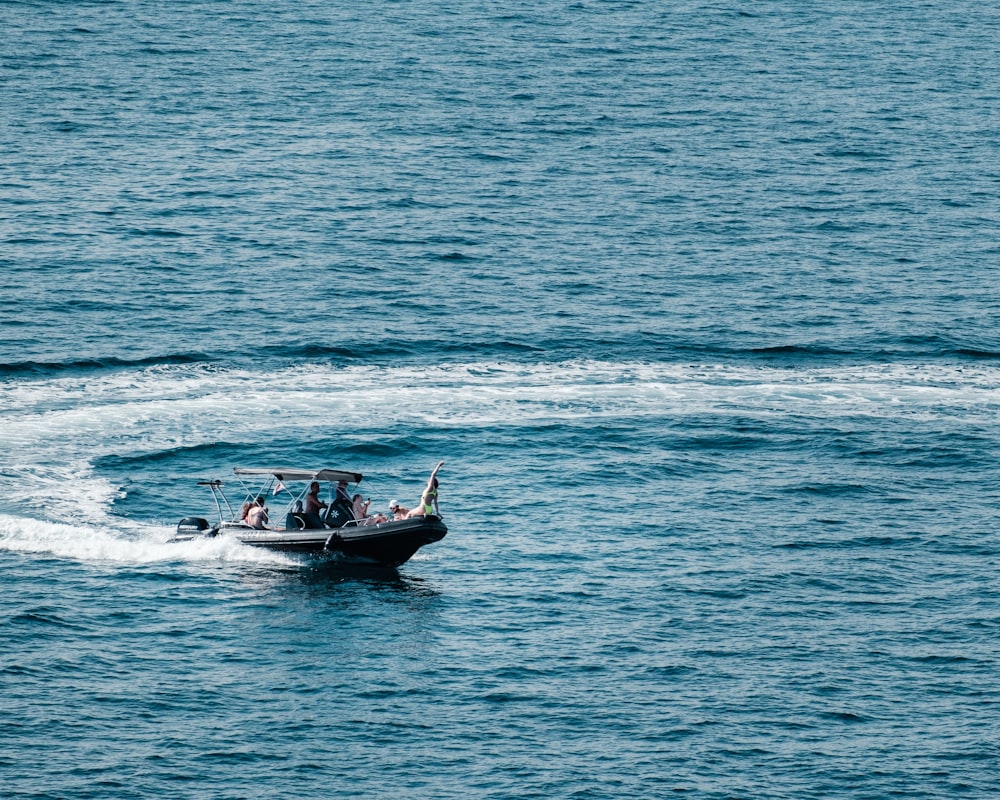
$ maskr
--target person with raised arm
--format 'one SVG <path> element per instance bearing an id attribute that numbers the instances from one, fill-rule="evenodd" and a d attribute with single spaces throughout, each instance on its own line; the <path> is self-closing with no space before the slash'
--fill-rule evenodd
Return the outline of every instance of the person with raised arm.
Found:
<path id="1" fill-rule="evenodd" d="M 440 516 L 438 501 L 438 489 L 439 483 L 437 477 L 437 473 L 443 465 L 445 461 L 439 461 L 431 474 L 426 487 L 421 496 L 420 503 L 418 507 L 411 510 L 406 516 L 410 518 L 431 515 Z"/>

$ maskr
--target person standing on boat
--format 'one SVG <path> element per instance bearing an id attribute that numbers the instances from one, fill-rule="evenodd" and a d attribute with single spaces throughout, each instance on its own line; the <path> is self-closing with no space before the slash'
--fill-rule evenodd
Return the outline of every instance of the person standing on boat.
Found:
<path id="1" fill-rule="evenodd" d="M 309 491 L 305 499 L 305 513 L 307 513 L 319 515 L 321 510 L 327 508 L 327 504 L 319 499 L 320 484 L 315 481 L 310 484 Z"/>
<path id="2" fill-rule="evenodd" d="M 247 523 L 252 527 L 258 529 L 263 529 L 268 521 L 268 513 L 263 496 L 258 496 L 248 512 L 246 518 Z"/>
<path id="3" fill-rule="evenodd" d="M 439 483 L 436 475 L 445 462 L 441 461 L 436 466 L 432 472 L 425 489 L 421 497 L 420 505 L 408 512 L 407 517 L 415 517 L 431 515 L 435 515 L 440 516 L 438 504 L 438 489 Z"/>

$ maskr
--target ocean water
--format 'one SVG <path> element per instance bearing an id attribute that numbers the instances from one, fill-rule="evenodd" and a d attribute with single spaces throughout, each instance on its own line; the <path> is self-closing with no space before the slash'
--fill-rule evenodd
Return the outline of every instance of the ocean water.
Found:
<path id="1" fill-rule="evenodd" d="M 440 798 L 998 798 L 1000 695 L 1000 280 L 1000 12 L 989 4 L 959 2 L 437 2 L 12 2 L 0 6 L 0 797 L 13 800 Z M 416 501 L 430 468 L 443 458 L 441 505 L 450 533 L 395 571 L 275 555 L 226 540 L 169 544 L 178 518 L 213 510 L 199 479 L 230 477 L 235 466 L 337 467 L 361 471 L 375 507 Z"/>

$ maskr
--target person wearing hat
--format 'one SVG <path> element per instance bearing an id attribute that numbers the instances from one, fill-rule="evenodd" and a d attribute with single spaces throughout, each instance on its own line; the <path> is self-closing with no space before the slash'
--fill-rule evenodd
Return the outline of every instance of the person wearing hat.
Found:
<path id="1" fill-rule="evenodd" d="M 340 480 L 337 484 L 334 503 L 343 503 L 348 508 L 350 508 L 352 503 L 352 499 L 347 489 L 348 483 L 346 480 Z"/>
<path id="2" fill-rule="evenodd" d="M 405 519 L 410 513 L 410 509 L 401 506 L 397 500 L 391 500 L 389 507 L 390 511 L 393 515 L 393 520 L 398 520 Z"/>

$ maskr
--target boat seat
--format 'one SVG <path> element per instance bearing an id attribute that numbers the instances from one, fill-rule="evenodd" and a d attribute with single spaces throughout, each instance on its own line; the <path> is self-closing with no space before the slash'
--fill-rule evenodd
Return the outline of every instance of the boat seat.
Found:
<path id="1" fill-rule="evenodd" d="M 327 510 L 324 520 L 327 526 L 333 528 L 337 528 L 341 527 L 348 522 L 354 519 L 353 512 L 346 503 L 334 501 Z"/>
<path id="2" fill-rule="evenodd" d="M 303 512 L 296 516 L 302 520 L 302 527 L 309 529 L 323 529 L 325 526 L 322 520 L 318 514 L 310 512 Z"/>

